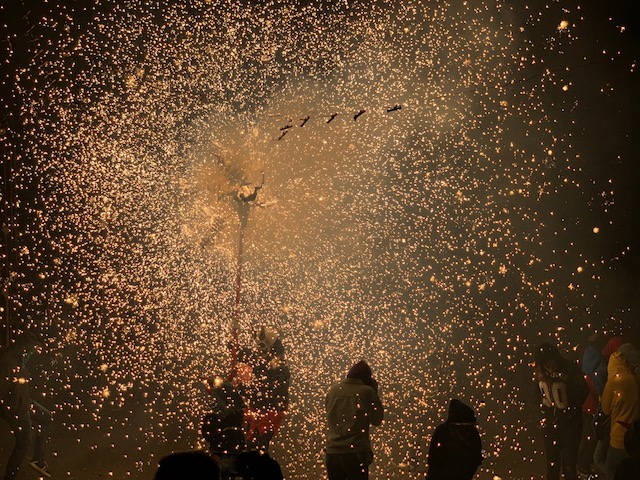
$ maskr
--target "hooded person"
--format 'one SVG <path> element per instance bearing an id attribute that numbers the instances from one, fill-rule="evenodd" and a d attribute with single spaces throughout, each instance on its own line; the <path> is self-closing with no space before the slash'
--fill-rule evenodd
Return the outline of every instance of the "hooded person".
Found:
<path id="1" fill-rule="evenodd" d="M 473 478 L 477 469 L 482 462 L 482 448 L 480 436 L 477 427 L 476 417 L 472 408 L 457 399 L 452 399 L 449 405 L 447 421 L 436 427 L 429 446 L 427 480 L 469 480 Z"/>
<path id="2" fill-rule="evenodd" d="M 611 428 L 607 453 L 605 457 L 596 458 L 598 466 L 609 480 L 613 480 L 617 469 L 622 460 L 629 456 L 625 449 L 625 434 L 627 429 L 624 425 L 629 425 L 640 418 L 640 386 L 634 374 L 625 359 L 622 352 L 618 351 L 611 355 L 608 365 L 608 379 L 603 392 L 601 402 L 601 407 L 604 414 L 609 416 Z"/>
<path id="3" fill-rule="evenodd" d="M 542 424 L 547 465 L 546 474 L 547 480 L 559 480 L 561 469 L 566 480 L 577 480 L 577 468 L 578 454 L 582 432 L 582 420 L 581 407 L 588 394 L 588 387 L 577 364 L 563 357 L 555 346 L 549 343 L 541 343 L 535 353 L 535 368 L 537 388 L 537 399 L 542 411 Z"/>
<path id="4" fill-rule="evenodd" d="M 593 418 L 592 427 L 597 441 L 593 456 L 593 463 L 599 466 L 605 464 L 609 447 L 609 438 L 611 425 L 609 415 L 605 414 L 602 410 L 600 402 L 608 379 L 608 365 L 610 358 L 613 353 L 617 352 L 619 348 L 625 344 L 623 338 L 619 336 L 614 336 L 609 339 L 601 350 L 601 360 L 588 369 L 587 373 L 588 377 L 592 380 L 598 396 L 598 408 Z"/>
<path id="5" fill-rule="evenodd" d="M 30 359 L 42 345 L 33 332 L 26 332 L 19 335 L 13 344 L 0 350 L 0 417 L 8 423 L 15 437 L 15 446 L 5 468 L 5 480 L 11 480 L 15 479 L 31 445 L 32 439 L 32 424 L 36 423 L 39 427 L 34 446 L 34 458 L 29 464 L 45 477 L 51 477 L 45 459 L 45 449 L 49 436 L 49 430 L 52 419 L 49 411 L 33 399 L 30 391 L 31 375 L 28 366 Z"/>
<path id="6" fill-rule="evenodd" d="M 351 367 L 346 377 L 330 387 L 325 399 L 327 425 L 325 458 L 328 480 L 367 480 L 369 466 L 373 460 L 373 452 L 370 439 L 370 425 L 378 426 L 382 423 L 384 416 L 384 407 L 378 395 L 378 384 L 373 377 L 371 367 L 363 360 L 357 363 Z"/>

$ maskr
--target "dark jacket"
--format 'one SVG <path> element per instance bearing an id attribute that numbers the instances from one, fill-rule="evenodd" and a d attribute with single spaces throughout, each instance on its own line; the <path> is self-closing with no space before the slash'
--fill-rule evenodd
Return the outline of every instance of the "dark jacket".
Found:
<path id="1" fill-rule="evenodd" d="M 245 440 L 242 428 L 244 416 L 244 403 L 241 396 L 229 381 L 225 381 L 221 384 L 213 387 L 210 391 L 213 400 L 212 413 L 205 416 L 202 427 L 202 432 L 203 438 L 209 442 L 212 451 L 240 451 L 245 449 Z"/>
<path id="2" fill-rule="evenodd" d="M 552 372 L 546 371 L 541 365 L 537 365 L 537 398 L 548 424 L 555 424 L 559 422 L 572 420 L 581 422 L 581 407 L 589 392 L 588 386 L 578 365 L 567 359 L 559 357 L 556 370 Z"/>
<path id="3" fill-rule="evenodd" d="M 482 462 L 482 451 L 481 440 L 476 425 L 476 418 L 472 408 L 455 399 L 451 401 L 447 421 L 436 428 L 430 443 L 428 459 L 428 480 L 469 480 L 473 478 L 477 469 Z"/>

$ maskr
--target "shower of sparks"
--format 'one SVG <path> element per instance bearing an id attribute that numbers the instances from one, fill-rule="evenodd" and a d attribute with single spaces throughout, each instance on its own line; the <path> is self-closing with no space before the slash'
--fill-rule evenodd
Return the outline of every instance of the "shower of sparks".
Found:
<path id="1" fill-rule="evenodd" d="M 597 150 L 583 137 L 590 108 L 620 101 L 616 81 L 635 79 L 633 59 L 624 56 L 625 28 L 587 8 L 561 8 L 558 2 L 459 1 L 351 2 L 234 1 L 144 2 L 126 0 L 82 10 L 71 2 L 27 14 L 36 35 L 49 35 L 55 42 L 33 41 L 33 61 L 17 73 L 14 91 L 22 103 L 19 134 L 3 128 L 2 137 L 14 156 L 13 182 L 21 199 L 17 259 L 29 272 L 15 268 L 11 302 L 48 339 L 47 389 L 61 420 L 70 431 L 97 428 L 116 415 L 125 426 L 142 414 L 145 437 L 156 443 L 167 437 L 168 425 L 179 425 L 179 441 L 195 447 L 198 424 L 209 403 L 196 383 L 228 369 L 239 222 L 232 194 L 244 182 L 266 182 L 250 215 L 246 236 L 240 325 L 242 345 L 250 345 L 249 332 L 262 323 L 280 331 L 292 371 L 291 408 L 273 451 L 291 479 L 321 478 L 325 391 L 356 360 L 367 358 L 379 380 L 388 420 L 374 434 L 373 478 L 407 478 L 425 466 L 428 437 L 453 395 L 476 407 L 488 457 L 481 469 L 488 478 L 517 478 L 500 470 L 503 455 L 531 462 L 541 454 L 531 446 L 532 424 L 525 421 L 532 347 L 542 337 L 553 337 L 566 352 L 573 352 L 598 314 L 602 283 L 629 246 L 615 242 L 616 185 L 592 167 L 597 153 L 615 157 L 623 152 Z M 587 21 L 597 26 L 600 44 L 587 35 Z M 7 38 L 5 49 L 22 40 Z"/>

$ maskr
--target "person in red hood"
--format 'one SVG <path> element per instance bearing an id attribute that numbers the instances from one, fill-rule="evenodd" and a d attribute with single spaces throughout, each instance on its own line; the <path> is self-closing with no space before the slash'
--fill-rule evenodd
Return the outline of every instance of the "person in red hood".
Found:
<path id="1" fill-rule="evenodd" d="M 600 400 L 607 378 L 607 366 L 610 355 L 617 350 L 624 342 L 622 338 L 618 336 L 611 338 L 605 343 L 606 338 L 600 335 L 594 334 L 589 337 L 589 342 L 584 351 L 582 361 L 582 369 L 585 380 L 589 388 L 589 394 L 582 406 L 583 418 L 583 431 L 578 460 L 578 471 L 586 475 L 592 473 L 592 465 L 596 452 L 597 442 L 609 434 L 605 429 L 608 424 L 602 425 L 604 417 L 600 408 Z M 597 454 L 601 457 L 606 457 L 606 450 L 602 452 L 603 446 L 601 446 Z"/>
<path id="2" fill-rule="evenodd" d="M 244 391 L 247 401 L 247 407 L 245 411 L 246 435 L 247 447 L 267 453 L 272 439 L 278 432 L 288 409 L 289 403 L 290 370 L 285 358 L 285 350 L 281 340 L 275 330 L 262 326 L 255 336 L 256 351 L 249 355 L 251 380 Z"/>

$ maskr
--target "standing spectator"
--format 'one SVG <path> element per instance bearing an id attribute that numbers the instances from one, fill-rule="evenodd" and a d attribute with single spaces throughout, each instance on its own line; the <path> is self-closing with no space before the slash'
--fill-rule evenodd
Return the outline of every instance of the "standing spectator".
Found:
<path id="1" fill-rule="evenodd" d="M 22 463 L 31 445 L 32 437 L 32 423 L 36 423 L 40 427 L 34 445 L 34 459 L 29 464 L 42 475 L 46 477 L 51 477 L 45 459 L 45 449 L 49 436 L 49 431 L 52 420 L 51 412 L 34 400 L 31 395 L 30 388 L 31 376 L 28 367 L 29 361 L 41 345 L 35 335 L 29 331 L 18 336 L 13 344 L 0 351 L 0 417 L 8 423 L 15 437 L 15 445 L 6 467 L 4 480 L 12 480 L 16 478 Z"/>
<path id="2" fill-rule="evenodd" d="M 384 409 L 378 394 L 378 383 L 372 376 L 371 367 L 364 361 L 360 361 L 351 367 L 346 378 L 333 385 L 326 396 L 327 432 L 326 457 L 326 466 L 329 480 L 367 480 L 369 466 L 373 460 L 373 453 L 370 440 L 370 425 L 379 426 L 382 422 L 384 415 Z"/>
<path id="3" fill-rule="evenodd" d="M 640 384 L 640 351 L 631 343 L 626 343 L 617 348 L 624 358 L 627 365 L 631 372 L 635 377 Z"/>
<path id="4" fill-rule="evenodd" d="M 614 353 L 625 343 L 621 336 L 614 336 L 609 339 L 601 351 L 603 360 L 594 365 L 586 371 L 592 380 L 599 397 L 600 402 L 608 377 L 608 363 L 611 356 Z M 606 463 L 607 454 L 610 442 L 610 429 L 611 425 L 609 416 L 604 414 L 599 403 L 598 408 L 593 421 L 594 429 L 597 441 L 593 460 L 599 469 Z"/>
<path id="5" fill-rule="evenodd" d="M 628 457 L 624 443 L 624 438 L 626 430 L 625 424 L 631 424 L 640 417 L 640 387 L 636 378 L 627 363 L 621 351 L 611 354 L 608 366 L 608 377 L 601 400 L 601 407 L 604 414 L 610 416 L 610 437 L 609 446 L 606 458 L 597 465 L 604 473 L 607 479 L 612 480 L 621 461 Z"/>
<path id="6" fill-rule="evenodd" d="M 481 440 L 476 425 L 476 418 L 472 409 L 457 399 L 452 399 L 449 405 L 447 421 L 436 428 L 429 447 L 427 480 L 471 480 L 482 461 L 482 451 Z"/>
<path id="7" fill-rule="evenodd" d="M 538 395 L 543 415 L 542 423 L 544 435 L 547 469 L 546 476 L 547 480 L 559 480 L 561 469 L 565 480 L 577 480 L 577 459 L 581 436 L 582 426 L 581 407 L 588 393 L 588 389 L 578 365 L 562 357 L 557 348 L 549 343 L 542 343 L 537 349 L 535 356 L 536 377 L 538 388 Z"/>

